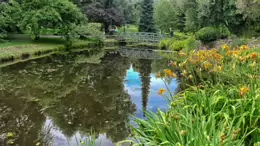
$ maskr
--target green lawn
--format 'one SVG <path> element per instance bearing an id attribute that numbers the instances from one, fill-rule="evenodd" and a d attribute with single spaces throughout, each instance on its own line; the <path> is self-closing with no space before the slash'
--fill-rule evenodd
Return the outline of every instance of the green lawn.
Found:
<path id="1" fill-rule="evenodd" d="M 126 32 L 139 32 L 138 27 L 135 25 L 127 25 L 126 28 Z M 124 26 L 122 26 L 119 28 L 119 32 L 124 32 Z"/>

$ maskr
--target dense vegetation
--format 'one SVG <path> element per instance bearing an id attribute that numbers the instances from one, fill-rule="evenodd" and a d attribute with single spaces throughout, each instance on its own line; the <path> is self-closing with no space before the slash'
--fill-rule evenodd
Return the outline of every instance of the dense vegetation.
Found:
<path id="1" fill-rule="evenodd" d="M 133 130 L 136 139 L 133 143 L 144 145 L 171 145 L 176 146 L 189 145 L 193 146 L 208 145 L 260 145 L 260 57 L 259 44 L 250 47 L 246 45 L 248 38 L 258 41 L 255 37 L 260 37 L 260 0 L 155 0 L 122 0 L 0 0 L 0 43 L 7 41 L 10 34 L 14 33 L 25 34 L 36 40 L 42 39 L 42 34 L 61 36 L 64 38 L 63 45 L 72 48 L 74 39 L 90 38 L 99 41 L 104 41 L 104 31 L 107 35 L 112 29 L 131 23 L 129 31 L 171 33 L 173 37 L 163 40 L 158 44 L 161 49 L 174 50 L 175 54 L 163 55 L 170 61 L 167 68 L 161 70 L 156 76 L 166 82 L 175 78 L 179 81 L 180 92 L 173 95 L 171 89 L 159 89 L 158 94 L 163 95 L 169 102 L 169 110 L 152 113 L 146 110 L 149 96 L 152 67 L 152 61 L 143 59 L 138 60 L 142 84 L 143 108 L 146 119 L 134 119 L 137 126 Z M 1 72 L 1 81 L 0 88 L 4 96 L 11 96 L 11 99 L 4 98 L 0 100 L 8 103 L 16 97 L 20 105 L 13 109 L 4 107 L 0 109 L 4 113 L 0 119 L 11 119 L 0 126 L 6 134 L 10 129 L 16 131 L 14 119 L 11 115 L 16 116 L 17 112 L 25 101 L 19 97 L 29 96 L 28 100 L 34 100 L 36 104 L 27 104 L 33 109 L 45 108 L 45 114 L 52 118 L 54 123 L 60 127 L 69 138 L 77 131 L 89 134 L 92 127 L 96 133 L 105 132 L 116 142 L 125 139 L 130 133 L 130 129 L 125 125 L 129 123 L 128 114 L 134 112 L 134 106 L 124 88 L 123 79 L 130 64 L 124 57 L 100 54 L 97 59 L 82 57 L 77 58 L 72 62 L 64 57 L 57 64 L 53 59 L 51 64 L 43 58 L 42 67 L 35 64 L 26 67 L 30 71 L 18 70 L 12 74 Z M 39 125 L 43 125 L 45 117 L 39 114 L 33 115 L 26 106 L 23 111 L 29 120 L 35 117 L 40 121 L 36 123 L 30 123 L 26 126 L 22 125 L 21 128 L 28 132 L 27 126 L 34 125 L 34 129 L 39 129 Z M 7 56 L 12 59 L 19 55 L 9 51 L 22 49 L 31 52 L 24 47 L 9 47 L 7 51 L 0 48 L 0 58 L 5 51 Z M 221 47 L 221 43 L 215 46 L 210 46 L 213 41 L 220 43 L 221 39 L 231 41 Z M 95 105 L 83 102 L 86 94 Z M 40 50 L 46 50 L 37 46 L 29 47 L 38 53 L 36 47 Z M 157 68 L 162 69 L 165 65 L 160 62 Z M 16 135 L 22 135 L 23 131 L 18 130 Z M 35 99 L 35 94 L 43 99 Z M 164 92 L 169 92 L 169 96 L 165 96 Z M 112 112 L 113 117 L 105 113 Z M 76 108 L 68 108 L 76 104 Z M 94 115 L 87 114 L 90 110 Z M 121 27 L 119 31 L 126 30 Z M 90 65 L 85 63 L 98 63 Z M 100 57 L 104 57 L 102 63 Z M 75 95 L 79 99 L 74 99 Z"/>
<path id="2" fill-rule="evenodd" d="M 161 0 L 156 2 L 155 9 L 155 21 L 158 28 L 164 31 L 169 31 L 169 28 L 185 32 L 197 32 L 200 28 L 211 26 L 223 28 L 223 27 L 227 28 L 231 33 L 240 35 L 249 32 L 251 36 L 256 35 L 260 30 L 260 12 L 259 14 L 260 0 L 228 0 L 230 1 L 222 0 L 217 1 L 213 0 Z"/>
<path id="3" fill-rule="evenodd" d="M 223 49 L 215 50 L 211 50 L 191 51 L 187 53 L 180 52 L 174 55 L 167 56 L 171 60 L 170 67 L 157 74 L 157 77 L 165 81 L 170 78 L 174 78 L 178 77 L 182 91 L 174 96 L 165 96 L 169 101 L 170 110 L 166 112 L 159 111 L 158 113 L 147 113 L 147 120 L 136 119 L 136 123 L 139 125 L 137 129 L 134 129 L 138 143 L 149 145 L 240 145 L 257 145 L 260 141 L 260 106 L 260 89 L 260 68 L 259 64 L 260 58 L 260 51 L 257 49 L 250 49 L 246 46 L 242 46 L 232 49 L 228 45 L 224 45 Z M 168 90 L 164 89 L 159 89 L 158 94 L 163 95 Z M 169 88 L 168 92 L 172 92 Z"/>
<path id="4" fill-rule="evenodd" d="M 59 0 L 55 1 L 49 0 L 12 0 L 8 1 L 0 1 L 0 38 L 2 42 L 6 38 L 8 33 L 21 33 L 28 34 L 34 39 L 39 39 L 41 34 L 44 34 L 46 31 L 51 29 L 52 34 L 58 34 L 62 36 L 66 39 L 66 45 L 71 45 L 72 38 L 91 34 L 95 34 L 99 33 L 98 40 L 102 34 L 100 28 L 96 31 L 92 32 L 96 28 L 88 25 L 87 21 L 99 23 L 103 24 L 102 27 L 108 34 L 109 30 L 109 27 L 114 25 L 119 26 L 128 23 L 134 24 L 138 21 L 138 17 L 140 9 L 138 5 L 139 1 L 131 1 L 123 0 L 125 1 L 113 0 L 100 0 L 96 1 L 84 0 L 72 0 L 74 1 L 66 0 Z M 86 27 L 90 27 L 90 29 L 85 29 Z"/>

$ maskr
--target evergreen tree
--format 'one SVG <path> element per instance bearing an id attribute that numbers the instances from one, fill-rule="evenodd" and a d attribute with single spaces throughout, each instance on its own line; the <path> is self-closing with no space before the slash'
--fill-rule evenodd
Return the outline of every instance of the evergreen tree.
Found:
<path id="1" fill-rule="evenodd" d="M 154 16 L 153 0 L 144 0 L 142 5 L 142 9 L 140 18 L 139 29 L 140 32 L 156 32 L 154 23 L 154 19 L 153 14 Z"/>

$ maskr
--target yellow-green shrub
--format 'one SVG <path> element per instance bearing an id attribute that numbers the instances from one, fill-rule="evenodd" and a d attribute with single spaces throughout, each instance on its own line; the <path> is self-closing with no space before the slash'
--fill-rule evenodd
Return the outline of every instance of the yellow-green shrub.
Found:
<path id="1" fill-rule="evenodd" d="M 169 48 L 170 50 L 179 51 L 185 48 L 187 43 L 187 41 L 185 40 L 177 40 L 172 44 L 171 44 Z"/>

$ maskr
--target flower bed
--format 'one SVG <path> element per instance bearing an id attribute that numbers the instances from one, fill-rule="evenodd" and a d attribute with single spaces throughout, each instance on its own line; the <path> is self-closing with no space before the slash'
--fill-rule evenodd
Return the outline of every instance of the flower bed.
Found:
<path id="1" fill-rule="evenodd" d="M 157 74 L 157 77 L 165 81 L 169 78 L 173 78 L 177 76 L 180 83 L 184 90 L 173 96 L 169 97 L 165 96 L 169 101 L 170 110 L 166 112 L 159 111 L 156 113 L 146 113 L 147 120 L 135 119 L 139 127 L 133 129 L 138 143 L 149 145 L 189 145 L 193 146 L 206 145 L 260 145 L 260 53 L 260 49 L 249 49 L 246 45 L 231 49 L 229 45 L 224 45 L 221 49 L 209 50 L 191 51 L 187 53 L 181 52 L 167 57 L 173 58 L 168 68 Z M 157 93 L 163 96 L 166 90 L 171 93 L 171 89 L 160 89 Z"/>

